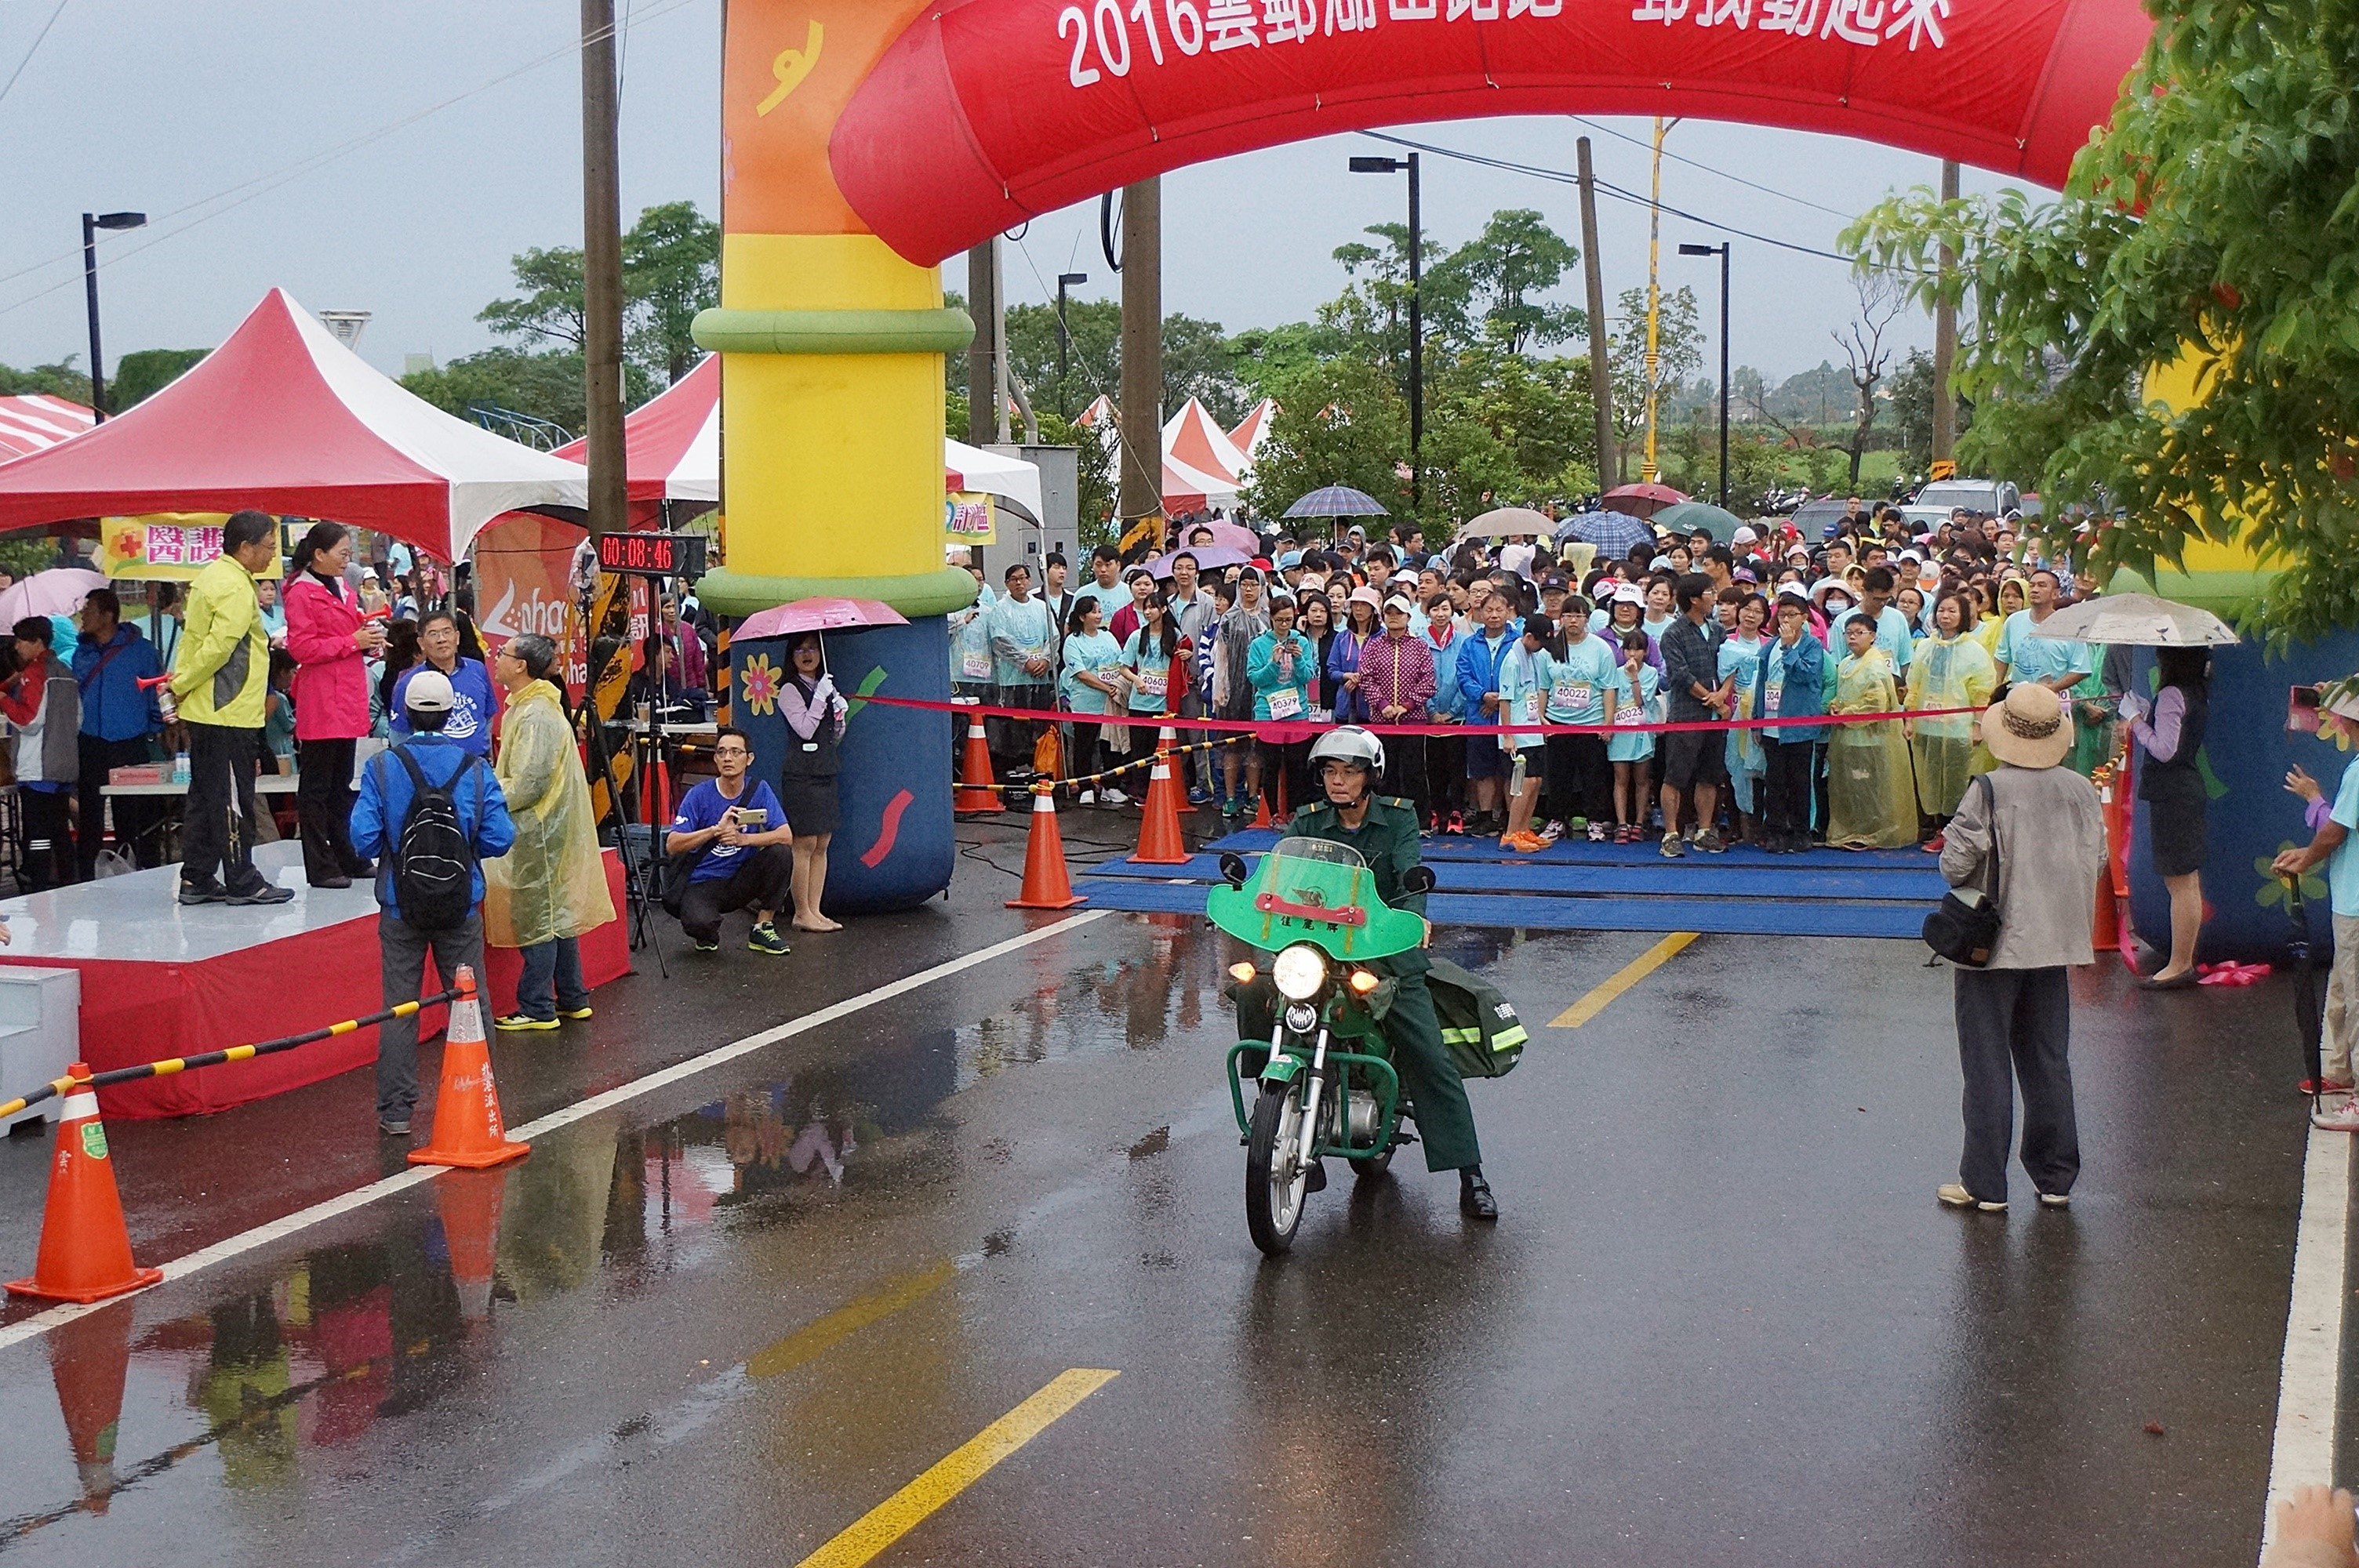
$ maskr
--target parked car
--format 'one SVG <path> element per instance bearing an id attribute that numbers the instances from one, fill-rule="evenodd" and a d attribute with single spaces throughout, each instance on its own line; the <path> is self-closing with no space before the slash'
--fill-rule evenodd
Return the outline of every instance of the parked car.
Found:
<path id="1" fill-rule="evenodd" d="M 1962 507 L 1973 513 L 2002 516 L 2021 507 L 2021 495 L 2016 484 L 2002 481 L 1957 479 L 1932 482 L 1921 489 L 1909 504 L 1914 507 L 1937 509 L 1944 519 L 1952 508 Z"/>
<path id="2" fill-rule="evenodd" d="M 1792 514 L 1791 523 L 1805 539 L 1812 537 L 1832 538 L 1849 511 L 1847 498 L 1832 496 L 1806 502 Z"/>

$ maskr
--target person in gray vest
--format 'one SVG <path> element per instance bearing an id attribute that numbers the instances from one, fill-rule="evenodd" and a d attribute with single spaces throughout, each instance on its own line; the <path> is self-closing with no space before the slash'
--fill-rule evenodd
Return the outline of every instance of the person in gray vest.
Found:
<path id="1" fill-rule="evenodd" d="M 1969 787 L 1947 832 L 1939 869 L 1951 887 L 1973 884 L 1996 904 L 1998 936 L 1985 968 L 1953 968 L 1953 1008 L 1963 1081 L 1964 1144 L 1958 1182 L 1940 1185 L 1936 1195 L 1945 1206 L 2002 1213 L 2007 1206 L 2006 1161 L 2013 1130 L 2014 1089 L 2019 1084 L 2025 1108 L 2020 1156 L 2045 1207 L 2065 1207 L 2081 1165 L 2068 1053 L 2071 1001 L 2066 968 L 2093 962 L 2091 913 L 2106 851 L 2100 801 L 2091 781 L 2060 764 L 2073 748 L 2073 728 L 2064 702 L 2051 687 L 2027 681 L 2015 684 L 1981 716 L 1981 739 L 2002 765 Z"/>

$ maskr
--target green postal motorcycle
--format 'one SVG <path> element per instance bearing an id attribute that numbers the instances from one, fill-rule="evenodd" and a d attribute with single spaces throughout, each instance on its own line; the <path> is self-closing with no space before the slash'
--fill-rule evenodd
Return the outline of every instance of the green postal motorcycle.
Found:
<path id="1" fill-rule="evenodd" d="M 1413 1141 L 1401 1129 L 1400 1084 L 1378 1022 L 1392 982 L 1362 966 L 1415 949 L 1424 938 L 1420 916 L 1386 906 L 1375 893 L 1374 872 L 1353 848 L 1324 839 L 1288 837 L 1275 846 L 1250 877 L 1244 859 L 1229 852 L 1220 858 L 1224 884 L 1210 891 L 1206 913 L 1220 929 L 1270 957 L 1266 978 L 1278 994 L 1271 1038 L 1239 1042 L 1227 1054 L 1228 1083 L 1247 1153 L 1245 1203 L 1252 1238 L 1264 1254 L 1277 1256 L 1289 1249 L 1301 1217 L 1312 1164 L 1322 1156 L 1340 1155 L 1362 1176 L 1383 1173 L 1399 1143 Z M 1430 892 L 1434 873 L 1419 865 L 1405 878 L 1406 893 Z M 1239 989 L 1256 984 L 1262 973 L 1253 963 L 1238 963 L 1230 971 Z M 1245 1101 L 1248 1082 L 1258 1091 L 1249 1110 Z"/>

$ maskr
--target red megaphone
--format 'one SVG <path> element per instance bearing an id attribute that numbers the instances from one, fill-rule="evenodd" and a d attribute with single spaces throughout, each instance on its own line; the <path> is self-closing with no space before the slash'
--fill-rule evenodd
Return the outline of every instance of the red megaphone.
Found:
<path id="1" fill-rule="evenodd" d="M 170 675 L 167 673 L 149 677 L 137 677 L 136 684 L 141 690 L 150 689 L 168 685 L 171 678 Z"/>

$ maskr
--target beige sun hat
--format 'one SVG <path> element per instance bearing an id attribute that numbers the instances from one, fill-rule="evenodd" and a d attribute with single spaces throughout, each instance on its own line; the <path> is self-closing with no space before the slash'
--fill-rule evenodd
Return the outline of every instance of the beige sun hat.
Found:
<path id="1" fill-rule="evenodd" d="M 2056 767 L 2072 749 L 2075 740 L 2074 726 L 2061 699 L 2051 688 L 2027 681 L 2010 686 L 2004 699 L 1988 707 L 1980 719 L 1980 739 L 2000 762 L 2029 769 Z"/>

